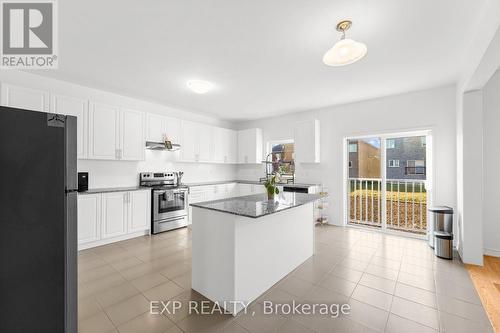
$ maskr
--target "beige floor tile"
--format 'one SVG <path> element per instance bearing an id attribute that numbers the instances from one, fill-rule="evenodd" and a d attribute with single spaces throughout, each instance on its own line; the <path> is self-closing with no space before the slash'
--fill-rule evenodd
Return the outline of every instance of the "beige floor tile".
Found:
<path id="1" fill-rule="evenodd" d="M 277 328 L 276 333 L 314 333 L 314 331 L 310 329 L 296 321 L 292 319 L 287 319 L 281 326 Z"/>
<path id="2" fill-rule="evenodd" d="M 151 301 L 164 301 L 169 300 L 178 295 L 182 293 L 185 290 L 173 282 L 169 281 L 143 292 L 144 296 Z"/>
<path id="3" fill-rule="evenodd" d="M 358 283 L 358 282 L 363 274 L 363 272 L 343 267 L 339 266 L 337 266 L 332 270 L 330 274 L 345 279 L 354 283 Z"/>
<path id="4" fill-rule="evenodd" d="M 370 263 L 378 266 L 387 268 L 395 270 L 399 270 L 402 262 L 398 261 L 376 256 L 374 256 L 371 261 Z"/>
<path id="5" fill-rule="evenodd" d="M 86 297 L 88 298 L 80 299 L 78 301 L 78 321 L 82 321 L 87 318 L 96 314 L 103 311 L 99 304 L 97 302 L 94 297 Z"/>
<path id="6" fill-rule="evenodd" d="M 96 295 L 95 298 L 102 308 L 106 308 L 114 304 L 131 297 L 139 293 L 139 291 L 129 283 L 126 282 L 122 284 L 104 291 Z"/>
<path id="7" fill-rule="evenodd" d="M 465 318 L 466 319 L 477 322 L 483 324 L 488 324 L 489 320 L 487 314 L 482 306 L 471 303 L 465 302 L 461 300 L 447 296 L 443 295 L 437 295 L 438 307 L 439 311 L 444 312 Z"/>
<path id="8" fill-rule="evenodd" d="M 124 270 L 128 268 L 136 266 L 143 263 L 143 262 L 135 257 L 129 257 L 127 258 L 121 259 L 110 263 L 110 267 L 111 265 L 115 270 L 119 271 Z"/>
<path id="9" fill-rule="evenodd" d="M 372 264 L 371 264 L 366 268 L 365 272 L 379 277 L 387 279 L 396 281 L 397 280 L 399 271 L 384 267 L 379 266 Z"/>
<path id="10" fill-rule="evenodd" d="M 319 284 L 319 285 L 328 289 L 335 292 L 339 293 L 348 297 L 350 297 L 356 286 L 356 283 L 352 282 L 336 276 L 332 274 L 328 274 Z"/>
<path id="11" fill-rule="evenodd" d="M 296 297 L 300 297 L 312 289 L 315 285 L 310 282 L 296 277 L 291 275 L 289 275 L 281 281 L 279 283 L 276 287 Z"/>
<path id="12" fill-rule="evenodd" d="M 114 325 L 118 326 L 142 314 L 150 311 L 150 303 L 143 295 L 139 294 L 121 302 L 104 309 L 106 313 Z"/>
<path id="13" fill-rule="evenodd" d="M 78 281 L 81 283 L 87 283 L 107 276 L 112 275 L 117 273 L 117 271 L 109 265 L 104 265 L 99 267 L 87 270 L 80 273 L 79 273 L 78 277 Z"/>
<path id="14" fill-rule="evenodd" d="M 108 263 L 99 257 L 95 256 L 93 257 L 89 257 L 89 259 L 85 260 L 80 260 L 82 259 L 78 258 L 78 269 L 80 275 L 82 272 L 97 268 L 103 266 L 108 265 L 106 264 Z"/>
<path id="15" fill-rule="evenodd" d="M 436 290 L 435 283 L 433 279 L 425 278 L 421 276 L 411 274 L 403 272 L 400 272 L 398 278 L 398 282 L 413 286 L 419 288 L 424 289 L 428 291 L 435 292 Z"/>
<path id="16" fill-rule="evenodd" d="M 104 312 L 100 312 L 86 319 L 79 321 L 78 328 L 78 333 L 106 333 L 114 329 L 114 327 L 112 323 L 109 319 Z"/>
<path id="17" fill-rule="evenodd" d="M 156 314 L 151 314 L 147 312 L 117 327 L 120 333 L 161 333 L 165 331 L 174 326 L 174 323 L 166 317 L 162 315 Z"/>
<path id="18" fill-rule="evenodd" d="M 118 272 L 113 274 L 87 283 L 83 283 L 79 289 L 79 297 L 83 298 L 92 295 L 94 295 L 108 289 L 121 284 L 126 281 Z"/>
<path id="19" fill-rule="evenodd" d="M 396 281 L 391 280 L 387 279 L 374 275 L 368 273 L 364 273 L 359 282 L 359 284 L 375 289 L 382 291 L 389 294 L 393 294 L 396 285 Z"/>
<path id="20" fill-rule="evenodd" d="M 494 331 L 491 324 L 484 325 L 464 318 L 443 312 L 439 312 L 440 323 L 441 327 L 441 332 L 445 332 L 460 333 L 493 333 Z"/>
<path id="21" fill-rule="evenodd" d="M 174 278 L 187 273 L 190 272 L 191 268 L 190 265 L 186 264 L 183 262 L 179 262 L 172 265 L 171 265 L 160 271 L 161 274 L 168 278 L 172 280 Z"/>
<path id="22" fill-rule="evenodd" d="M 174 282 L 178 285 L 184 289 L 191 289 L 191 282 L 192 280 L 191 271 L 188 272 L 183 274 L 175 277 L 171 280 Z"/>
<path id="23" fill-rule="evenodd" d="M 394 295 L 415 302 L 437 309 L 437 303 L 436 294 L 427 290 L 400 283 L 398 281 Z"/>
<path id="24" fill-rule="evenodd" d="M 351 297 L 356 300 L 379 308 L 386 311 L 389 311 L 391 306 L 392 300 L 392 295 L 383 292 L 376 289 L 374 289 L 358 284 Z"/>
<path id="25" fill-rule="evenodd" d="M 243 313 L 237 316 L 236 319 L 237 323 L 246 329 L 252 332 L 260 332 L 264 333 L 269 332 L 274 332 L 281 326 L 286 322 L 286 318 L 277 314 L 269 315 L 265 314 L 263 305 L 259 303 L 255 303 L 249 307 L 247 313 Z"/>
<path id="26" fill-rule="evenodd" d="M 138 278 L 149 273 L 153 273 L 155 270 L 151 265 L 150 263 L 143 263 L 138 265 L 137 265 L 120 271 L 120 273 L 125 279 L 129 280 L 133 280 Z"/>
<path id="27" fill-rule="evenodd" d="M 229 325 L 236 319 L 231 315 L 226 315 L 216 314 L 210 315 L 196 314 L 192 314 L 182 320 L 176 324 L 183 332 L 188 333 L 211 333 L 222 332 L 225 327 Z"/>
<path id="28" fill-rule="evenodd" d="M 180 328 L 176 326 L 173 326 L 171 327 L 162 333 L 183 333 L 183 332 Z"/>
<path id="29" fill-rule="evenodd" d="M 438 333 L 438 331 L 431 328 L 410 320 L 397 316 L 391 313 L 389 316 L 389 318 L 385 332 L 388 333 L 402 333 L 400 332 L 409 333 Z"/>
<path id="30" fill-rule="evenodd" d="M 351 306 L 350 314 L 346 316 L 349 319 L 357 322 L 369 328 L 374 329 L 379 331 L 383 331 L 385 327 L 388 318 L 389 312 L 383 310 L 365 303 L 352 299 L 348 302 Z"/>
<path id="31" fill-rule="evenodd" d="M 131 281 L 130 281 L 132 285 L 140 291 L 145 291 L 161 284 L 169 281 L 167 278 L 162 275 L 158 273 L 151 273 L 142 276 Z"/>
<path id="32" fill-rule="evenodd" d="M 438 314 L 437 310 L 430 307 L 401 298 L 394 296 L 391 308 L 391 313 L 399 316 L 419 323 L 432 328 L 439 331 L 439 325 Z"/>

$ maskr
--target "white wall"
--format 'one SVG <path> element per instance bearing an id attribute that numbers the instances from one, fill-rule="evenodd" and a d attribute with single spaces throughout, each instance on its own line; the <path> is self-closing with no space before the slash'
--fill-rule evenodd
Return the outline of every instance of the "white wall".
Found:
<path id="1" fill-rule="evenodd" d="M 484 190 L 483 213 L 483 245 L 485 254 L 500 256 L 500 212 L 498 208 L 499 203 L 500 177 L 500 149 L 499 151 L 500 135 L 499 127 L 500 121 L 500 70 L 497 70 L 493 77 L 489 81 L 483 89 L 484 120 L 483 118 L 484 130 L 484 158 L 483 162 L 484 168 Z"/>
<path id="2" fill-rule="evenodd" d="M 185 171 L 184 182 L 234 179 L 236 174 L 236 167 L 231 165 L 192 163 L 181 163 L 175 162 L 175 153 L 170 152 L 146 151 L 146 160 L 141 162 L 127 161 L 83 160 L 78 160 L 78 171 L 88 171 L 90 180 L 89 187 L 94 188 L 130 186 L 138 185 L 138 173 L 148 171 Z M 101 102 L 125 107 L 146 112 L 156 113 L 183 119 L 201 122 L 221 127 L 232 128 L 233 124 L 218 119 L 187 111 L 151 102 L 91 88 L 24 72 L 12 70 L 2 70 L 0 74 L 0 83 L 7 83 L 36 89 L 40 89 L 69 96 L 91 99 Z"/>
<path id="3" fill-rule="evenodd" d="M 456 142 L 455 87 L 451 85 L 430 90 L 409 93 L 344 105 L 330 107 L 283 116 L 246 122 L 238 124 L 239 128 L 259 127 L 263 129 L 263 139 L 264 145 L 269 141 L 293 138 L 293 128 L 296 121 L 316 118 L 320 120 L 321 144 L 321 164 L 300 164 L 296 166 L 297 182 L 319 182 L 328 187 L 330 194 L 330 222 L 339 225 L 343 223 L 342 211 L 343 207 L 343 138 L 349 136 L 407 131 L 428 129 L 432 130 L 434 150 L 433 154 L 434 204 L 445 204 L 456 208 Z M 238 166 L 238 178 L 247 179 L 256 179 L 264 175 L 263 166 Z"/>

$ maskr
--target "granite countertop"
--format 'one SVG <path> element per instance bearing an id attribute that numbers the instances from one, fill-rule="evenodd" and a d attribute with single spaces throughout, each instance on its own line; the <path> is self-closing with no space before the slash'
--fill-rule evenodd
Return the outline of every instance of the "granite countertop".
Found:
<path id="1" fill-rule="evenodd" d="M 115 192 L 129 191 L 146 190 L 150 190 L 150 188 L 137 186 L 133 186 L 129 187 L 124 187 L 104 188 L 100 188 L 90 189 L 84 192 L 78 192 L 79 195 L 92 194 L 100 193 Z"/>
<path id="2" fill-rule="evenodd" d="M 257 218 L 279 212 L 288 209 L 303 205 L 320 199 L 320 196 L 316 194 L 311 194 L 291 192 L 283 192 L 275 197 L 274 201 L 268 201 L 267 194 L 259 194 L 247 196 L 237 197 L 191 204 L 191 206 L 201 208 L 252 218 Z"/>
<path id="3" fill-rule="evenodd" d="M 199 182 L 185 183 L 184 185 L 191 187 L 210 185 L 226 184 L 231 183 L 255 184 L 259 185 L 263 184 L 263 182 L 248 180 L 227 180 L 223 181 L 219 181 Z M 298 187 L 305 187 L 318 186 L 321 184 L 303 183 L 285 183 L 281 184 L 276 184 L 277 186 Z"/>

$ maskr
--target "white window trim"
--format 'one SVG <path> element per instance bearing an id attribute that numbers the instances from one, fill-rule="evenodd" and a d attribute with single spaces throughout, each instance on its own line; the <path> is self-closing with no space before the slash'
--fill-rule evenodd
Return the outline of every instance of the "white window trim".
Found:
<path id="1" fill-rule="evenodd" d="M 393 168 L 399 168 L 400 166 L 400 160 L 388 160 L 388 167 Z M 392 163 L 392 164 L 391 166 L 391 162 L 398 162 L 396 163 Z"/>
<path id="2" fill-rule="evenodd" d="M 387 139 L 386 140 L 386 149 L 395 149 L 395 139 L 389 138 Z M 393 146 L 390 146 L 387 144 L 389 141 L 393 143 Z"/>

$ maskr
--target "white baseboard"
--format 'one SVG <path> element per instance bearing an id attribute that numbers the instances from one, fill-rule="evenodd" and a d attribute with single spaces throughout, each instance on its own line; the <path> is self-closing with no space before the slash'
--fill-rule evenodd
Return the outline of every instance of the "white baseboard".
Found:
<path id="1" fill-rule="evenodd" d="M 81 244 L 78 245 L 78 251 L 88 249 L 95 247 L 113 243 L 116 242 L 129 239 L 138 237 L 146 235 L 149 235 L 149 229 L 147 230 L 141 231 L 116 237 L 104 239 L 87 243 Z"/>
<path id="2" fill-rule="evenodd" d="M 500 250 L 488 249 L 484 249 L 483 254 L 484 252 L 484 255 L 492 256 L 496 257 L 500 257 Z"/>

